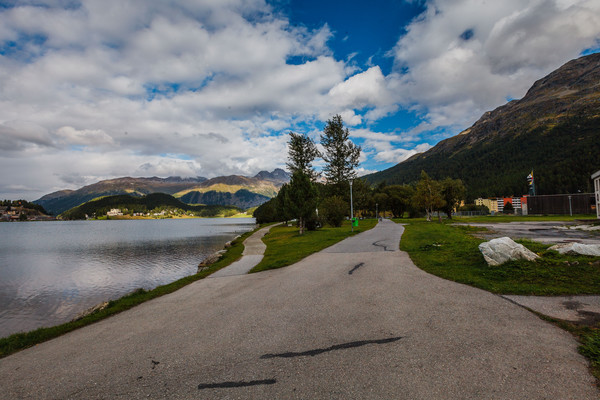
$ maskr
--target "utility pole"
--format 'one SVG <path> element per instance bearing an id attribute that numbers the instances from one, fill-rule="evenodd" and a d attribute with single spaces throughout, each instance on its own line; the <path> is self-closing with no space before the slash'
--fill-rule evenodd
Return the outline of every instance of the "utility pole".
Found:
<path id="1" fill-rule="evenodd" d="M 353 220 L 353 204 L 352 191 L 352 187 L 353 181 L 351 178 L 349 181 L 350 187 L 350 191 L 351 209 L 351 231 L 353 232 L 354 221 Z"/>

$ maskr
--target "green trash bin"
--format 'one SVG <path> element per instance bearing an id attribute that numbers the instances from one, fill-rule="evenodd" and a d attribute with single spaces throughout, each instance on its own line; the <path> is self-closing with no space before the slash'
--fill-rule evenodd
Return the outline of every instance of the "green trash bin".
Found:
<path id="1" fill-rule="evenodd" d="M 354 227 L 358 227 L 358 218 L 353 218 L 352 221 L 352 226 Z"/>

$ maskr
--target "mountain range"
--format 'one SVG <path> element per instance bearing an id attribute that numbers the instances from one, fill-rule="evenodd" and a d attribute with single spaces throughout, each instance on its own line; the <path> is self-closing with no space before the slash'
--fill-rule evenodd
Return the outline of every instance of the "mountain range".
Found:
<path id="1" fill-rule="evenodd" d="M 53 215 L 58 215 L 72 208 L 92 200 L 106 196 L 121 195 L 142 196 L 153 193 L 161 193 L 170 194 L 188 204 L 225 205 L 247 208 L 259 205 L 276 195 L 280 187 L 289 180 L 289 174 L 281 169 L 276 169 L 272 172 L 262 171 L 253 177 L 248 177 L 236 175 L 218 177 L 210 179 L 201 177 L 191 178 L 172 177 L 164 178 L 155 177 L 145 178 L 124 177 L 101 181 L 75 190 L 62 190 L 48 194 L 33 202 L 42 206 Z"/>
<path id="2" fill-rule="evenodd" d="M 434 179 L 449 177 L 462 179 L 467 189 L 467 198 L 518 195 L 528 194 L 528 187 L 526 178 L 533 169 L 537 194 L 549 194 L 587 192 L 592 191 L 591 174 L 600 168 L 600 54 L 592 54 L 571 61 L 534 83 L 522 99 L 512 101 L 485 114 L 469 128 L 457 135 L 440 142 L 426 152 L 418 154 L 386 170 L 369 175 L 364 178 L 372 184 L 384 182 L 388 184 L 401 184 L 417 181 L 423 169 Z"/>

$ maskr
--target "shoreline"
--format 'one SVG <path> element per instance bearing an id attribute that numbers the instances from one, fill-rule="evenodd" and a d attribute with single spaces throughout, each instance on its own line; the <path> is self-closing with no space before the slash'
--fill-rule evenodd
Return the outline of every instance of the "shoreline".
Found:
<path id="1" fill-rule="evenodd" d="M 17 352 L 63 335 L 72 331 L 92 324 L 115 315 L 148 301 L 174 292 L 194 282 L 205 278 L 217 271 L 228 266 L 241 258 L 244 248 L 243 241 L 262 227 L 256 223 L 255 228 L 243 234 L 224 244 L 222 249 L 200 261 L 198 266 L 216 254 L 221 253 L 219 257 L 211 263 L 207 263 L 202 269 L 198 268 L 197 272 L 174 281 L 148 290 L 141 288 L 135 290 L 117 299 L 99 303 L 81 312 L 68 322 L 48 327 L 42 327 L 31 331 L 15 333 L 4 337 L 0 337 L 0 359 Z M 79 317 L 82 313 L 86 315 Z"/>

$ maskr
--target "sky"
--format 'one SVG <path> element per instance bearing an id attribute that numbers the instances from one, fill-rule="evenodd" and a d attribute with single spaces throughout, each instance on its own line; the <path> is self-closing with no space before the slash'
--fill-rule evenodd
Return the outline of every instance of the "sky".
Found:
<path id="1" fill-rule="evenodd" d="M 36 199 L 55 190 L 74 189 L 105 179 L 126 176 L 154 176 L 211 177 L 235 174 L 252 176 L 261 171 L 285 167 L 289 131 L 306 134 L 318 142 L 326 121 L 340 113 L 354 143 L 362 147 L 360 175 L 386 169 L 469 127 L 485 112 L 524 95 L 534 82 L 578 56 L 600 51 L 600 0 L 342 0 L 0 0 L 0 199 Z"/>

